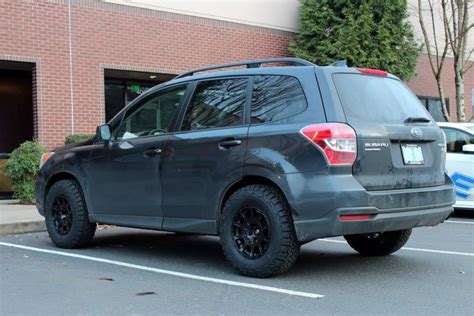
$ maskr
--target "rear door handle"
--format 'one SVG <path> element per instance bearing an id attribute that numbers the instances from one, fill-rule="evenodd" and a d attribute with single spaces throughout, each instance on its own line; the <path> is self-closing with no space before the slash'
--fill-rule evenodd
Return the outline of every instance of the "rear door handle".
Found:
<path id="1" fill-rule="evenodd" d="M 235 140 L 228 140 L 219 142 L 218 145 L 219 149 L 229 149 L 233 147 L 238 146 L 242 144 L 242 141 L 237 139 L 233 139 Z"/>
<path id="2" fill-rule="evenodd" d="M 148 157 L 149 157 L 161 154 L 162 150 L 159 148 L 152 148 L 154 149 L 149 149 L 144 151 L 143 154 Z"/>

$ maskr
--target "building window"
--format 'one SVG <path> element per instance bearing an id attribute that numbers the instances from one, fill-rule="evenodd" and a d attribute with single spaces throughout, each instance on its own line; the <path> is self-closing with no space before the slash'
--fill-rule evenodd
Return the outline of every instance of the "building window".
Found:
<path id="1" fill-rule="evenodd" d="M 107 122 L 112 118 L 123 108 L 141 94 L 156 84 L 152 82 L 138 82 L 134 81 L 114 80 L 105 80 L 105 108 L 106 120 Z"/>
<path id="2" fill-rule="evenodd" d="M 436 121 L 439 122 L 446 122 L 446 120 L 442 112 L 442 108 L 441 104 L 440 99 L 439 97 L 434 97 L 418 96 L 418 98 L 425 107 Z M 448 111 L 448 115 L 449 113 L 449 98 L 445 98 Z"/>
<path id="3" fill-rule="evenodd" d="M 137 97 L 150 88 L 173 78 L 175 75 L 171 74 L 155 73 L 133 71 L 112 69 L 104 69 L 104 80 L 105 114 L 106 122 L 113 118 L 117 113 Z"/>

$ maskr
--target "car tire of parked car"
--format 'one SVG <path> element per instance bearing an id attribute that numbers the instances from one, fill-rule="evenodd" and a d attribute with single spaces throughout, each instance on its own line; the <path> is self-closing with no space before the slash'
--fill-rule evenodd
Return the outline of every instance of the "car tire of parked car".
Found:
<path id="1" fill-rule="evenodd" d="M 405 229 L 407 230 L 389 231 L 390 232 L 376 233 L 364 234 L 348 235 L 344 236 L 349 245 L 360 254 L 368 256 L 385 256 L 397 251 L 405 245 L 411 234 L 412 229 Z"/>
<path id="2" fill-rule="evenodd" d="M 269 277 L 285 272 L 292 267 L 296 260 L 299 252 L 299 244 L 296 237 L 292 217 L 287 203 L 283 195 L 276 189 L 266 185 L 248 185 L 234 192 L 226 202 L 222 214 L 219 230 L 223 251 L 225 256 L 231 264 L 235 268 L 243 275 L 262 278 Z"/>
<path id="3" fill-rule="evenodd" d="M 89 243 L 95 234 L 96 224 L 89 222 L 87 209 L 82 190 L 76 181 L 67 179 L 69 180 L 60 180 L 52 185 L 47 195 L 45 203 L 45 220 L 47 229 L 50 237 L 56 246 L 63 248 L 79 248 L 84 246 Z"/>

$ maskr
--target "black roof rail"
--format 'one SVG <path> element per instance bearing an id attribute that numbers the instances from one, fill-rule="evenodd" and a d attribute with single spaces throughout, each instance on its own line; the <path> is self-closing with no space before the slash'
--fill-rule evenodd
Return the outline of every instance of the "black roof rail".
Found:
<path id="1" fill-rule="evenodd" d="M 279 58 L 271 58 L 265 59 L 249 60 L 231 63 L 210 66 L 193 69 L 181 74 L 174 78 L 175 79 L 183 78 L 184 77 L 191 76 L 198 72 L 202 72 L 205 71 L 238 66 L 245 66 L 248 68 L 260 68 L 261 64 L 268 63 L 290 63 L 296 66 L 316 66 L 316 65 L 306 60 L 298 58 L 284 57 Z"/>

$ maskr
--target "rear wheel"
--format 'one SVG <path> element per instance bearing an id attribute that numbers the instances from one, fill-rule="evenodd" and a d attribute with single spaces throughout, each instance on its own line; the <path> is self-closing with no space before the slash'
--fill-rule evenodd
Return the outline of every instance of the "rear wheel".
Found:
<path id="1" fill-rule="evenodd" d="M 299 250 L 299 246 L 294 229 L 292 218 L 287 204 L 283 196 L 272 187 L 263 185 L 250 185 L 240 189 L 231 195 L 225 204 L 220 225 L 220 236 L 224 254 L 231 264 L 244 275 L 255 277 L 270 277 L 284 272 L 290 268 L 296 260 Z"/>
<path id="2" fill-rule="evenodd" d="M 385 256 L 397 251 L 406 244 L 411 234 L 411 229 L 405 229 L 407 230 L 392 231 L 380 233 L 349 235 L 344 236 L 349 245 L 360 254 L 368 256 Z"/>
<path id="3" fill-rule="evenodd" d="M 78 183 L 73 180 L 60 180 L 52 185 L 46 198 L 45 205 L 45 220 L 49 236 L 55 245 L 62 248 L 76 248 L 85 246 L 93 238 L 96 228 L 96 224 L 89 222 L 87 210 L 82 191 Z"/>

